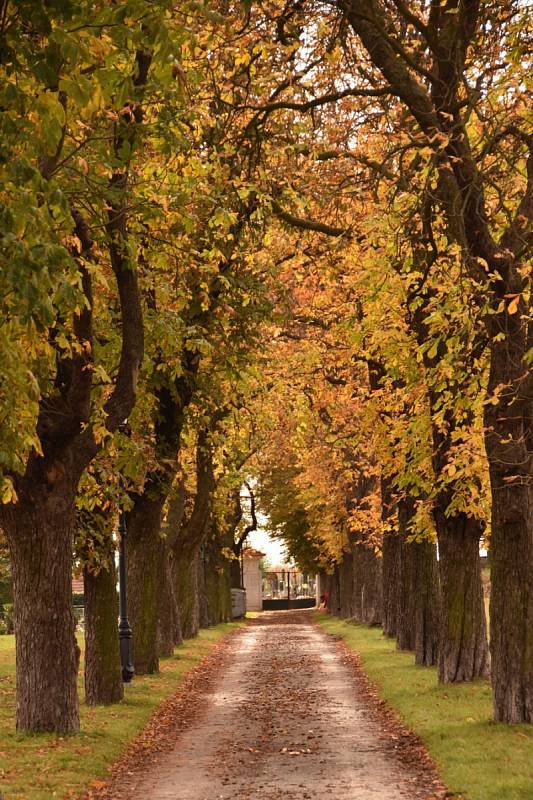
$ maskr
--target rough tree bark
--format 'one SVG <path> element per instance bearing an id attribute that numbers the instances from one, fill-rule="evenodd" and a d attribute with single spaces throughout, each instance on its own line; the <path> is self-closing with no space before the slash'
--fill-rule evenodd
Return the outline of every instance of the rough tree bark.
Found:
<path id="1" fill-rule="evenodd" d="M 200 627 L 200 615 L 198 585 L 198 569 L 199 549 L 176 552 L 173 563 L 176 598 L 179 610 L 181 625 L 181 634 L 184 640 L 197 637 Z"/>
<path id="2" fill-rule="evenodd" d="M 170 544 L 162 537 L 162 524 L 163 510 L 168 497 L 178 468 L 180 445 L 186 410 L 193 396 L 200 361 L 197 353 L 186 351 L 182 355 L 182 375 L 168 385 L 160 385 L 154 391 L 157 403 L 154 413 L 154 422 L 156 465 L 146 477 L 142 492 L 132 494 L 133 505 L 127 516 L 128 540 L 128 579 L 130 586 L 130 616 L 133 632 L 133 651 L 135 670 L 141 674 L 156 672 L 159 668 L 159 633 L 164 624 L 163 618 L 173 615 L 174 611 L 167 603 L 172 601 L 173 587 L 160 588 L 166 579 L 172 577 L 172 570 L 165 568 L 165 553 Z M 170 643 L 167 638 L 165 643 L 168 651 Z"/>
<path id="3" fill-rule="evenodd" d="M 469 516 L 464 512 L 448 513 L 453 490 L 452 486 L 436 495 L 433 513 L 439 550 L 440 596 L 439 681 L 443 683 L 474 680 L 479 677 L 489 677 L 490 663 L 479 549 L 485 524 L 480 520 Z M 433 425 L 434 451 L 433 458 L 435 473 L 438 474 L 447 461 L 454 425 L 450 419 L 447 435 L 439 428 Z"/>
<path id="4" fill-rule="evenodd" d="M 497 314 L 492 317 L 493 335 L 504 334 L 503 339 L 493 340 L 488 391 L 498 396 L 496 405 L 487 404 L 485 411 L 486 446 L 492 491 L 492 511 L 490 549 L 491 577 L 490 620 L 490 641 L 494 715 L 495 721 L 511 723 L 533 723 L 533 410 L 533 373 L 525 364 L 525 355 L 533 346 L 533 326 L 529 320 L 529 332 L 524 321 L 530 317 L 522 296 L 516 315 Z M 521 278 L 516 268 L 509 271 L 506 292 L 512 294 L 521 289 Z M 530 198 L 528 207 L 519 210 L 531 220 L 533 202 Z M 530 187 L 533 187 L 533 155 L 528 165 Z M 504 239 L 504 245 L 514 248 L 516 244 L 510 235 Z"/>
<path id="5" fill-rule="evenodd" d="M 152 496 L 146 485 L 143 494 L 135 497 L 134 505 L 127 515 L 127 549 L 128 613 L 133 633 L 132 641 L 133 661 L 137 674 L 150 674 L 159 671 L 158 628 L 160 586 L 164 576 L 161 569 L 162 559 L 161 519 L 165 496 L 155 491 Z"/>
<path id="6" fill-rule="evenodd" d="M 181 643 L 181 626 L 179 616 L 179 611 L 176 599 L 171 560 L 172 556 L 167 540 L 164 538 L 159 549 L 160 564 L 159 569 L 160 580 L 158 606 L 157 633 L 158 650 L 160 657 L 168 657 L 173 654 L 175 645 Z"/>
<path id="7" fill-rule="evenodd" d="M 352 591 L 352 615 L 357 621 L 370 625 L 380 625 L 382 620 L 382 564 L 381 559 L 375 552 L 373 547 L 356 541 L 352 549 L 352 570 L 353 574 Z"/>
<path id="8" fill-rule="evenodd" d="M 415 566 L 415 554 L 413 545 L 407 541 L 409 534 L 409 526 L 415 512 L 414 502 L 408 498 L 398 501 L 398 543 L 399 557 L 398 562 L 399 570 L 397 588 L 397 646 L 399 650 L 415 650 L 416 585 Z"/>
<path id="9" fill-rule="evenodd" d="M 398 649 L 415 651 L 415 664 L 422 666 L 431 666 L 437 664 L 438 646 L 441 629 L 440 604 L 440 583 L 435 544 L 430 540 L 408 542 L 410 533 L 409 524 L 415 512 L 414 501 L 409 498 L 400 501 L 398 505 L 399 528 L 397 541 L 399 546 L 399 573 L 397 603 L 397 617 L 398 621 L 397 638 Z"/>
<path id="10" fill-rule="evenodd" d="M 490 663 L 487 636 L 479 550 L 482 529 L 479 521 L 463 514 L 448 518 L 445 512 L 447 502 L 443 508 L 436 508 L 435 515 L 439 548 L 439 562 L 442 591 L 441 632 L 439 643 L 439 680 L 444 683 L 472 680 L 477 677 L 489 677 Z"/>
<path id="11" fill-rule="evenodd" d="M 344 550 L 342 561 L 338 566 L 338 594 L 337 599 L 339 610 L 339 616 L 343 618 L 353 618 L 355 613 L 353 577 L 354 577 L 352 544 L 350 550 Z"/>
<path id="12" fill-rule="evenodd" d="M 206 540 L 205 537 L 199 549 L 197 561 L 197 579 L 198 593 L 199 615 L 199 624 L 200 628 L 208 628 L 210 624 L 208 593 L 208 571 L 210 566 L 208 563 L 208 557 L 206 551 Z"/>
<path id="13" fill-rule="evenodd" d="M 382 505 L 382 519 L 384 526 L 384 530 L 382 550 L 382 623 L 384 635 L 390 637 L 396 637 L 398 628 L 398 609 L 397 598 L 399 590 L 398 582 L 400 567 L 399 561 L 400 555 L 400 546 L 398 533 L 387 529 L 393 514 L 392 507 L 392 494 L 388 479 L 382 478 L 381 483 Z"/>
<path id="14" fill-rule="evenodd" d="M 441 604 L 440 582 L 436 546 L 432 541 L 412 542 L 415 553 L 414 557 L 415 565 L 415 663 L 420 666 L 432 666 L 438 663 Z"/>
<path id="15" fill-rule="evenodd" d="M 75 637 L 75 621 L 72 609 L 72 588 L 71 581 L 75 485 L 66 485 L 64 481 L 52 480 L 48 491 L 40 492 L 41 482 L 32 481 L 33 490 L 19 493 L 18 504 L 3 508 L 2 525 L 9 538 L 13 571 L 14 610 L 17 670 L 17 729 L 21 731 L 70 733 L 79 730 L 77 683 L 79 652 Z"/>
<path id="16" fill-rule="evenodd" d="M 229 621 L 231 617 L 231 580 L 233 560 L 228 560 L 222 551 L 224 546 L 224 540 L 218 528 L 217 521 L 213 519 L 204 544 L 205 557 L 204 561 L 205 569 L 204 568 L 206 591 L 208 625 L 214 625 Z M 233 532 L 229 544 L 233 541 Z"/>
<path id="17" fill-rule="evenodd" d="M 209 438 L 212 428 L 203 428 L 198 435 L 196 454 L 196 492 L 191 513 L 183 522 L 173 544 L 173 561 L 176 595 L 180 616 L 183 638 L 191 638 L 198 634 L 201 613 L 200 602 L 199 570 L 204 567 L 200 554 L 200 549 L 205 538 L 211 511 L 212 497 L 216 485 L 215 480 Z M 218 421 L 216 416 L 212 422 Z"/>
<path id="18" fill-rule="evenodd" d="M 396 638 L 398 630 L 398 605 L 396 599 L 399 591 L 398 580 L 399 572 L 400 568 L 399 563 L 399 541 L 397 533 L 388 531 L 384 534 L 382 551 L 383 557 L 382 571 L 383 591 L 383 619 L 382 623 L 384 635 L 388 637 Z"/>
<path id="19" fill-rule="evenodd" d="M 341 618 L 341 610 L 340 587 L 341 586 L 340 579 L 340 569 L 338 564 L 335 564 L 333 572 L 326 577 L 328 577 L 329 593 L 329 607 L 330 613 Z"/>
<path id="20" fill-rule="evenodd" d="M 185 514 L 185 508 L 187 495 L 184 476 L 180 476 L 171 491 L 168 504 L 168 512 L 164 527 L 164 541 L 161 549 L 163 582 L 162 593 L 159 602 L 158 637 L 162 654 L 172 652 L 174 646 L 182 643 L 182 638 L 180 613 L 176 593 L 176 585 L 173 547 L 180 530 Z"/>
<path id="21" fill-rule="evenodd" d="M 119 702 L 123 697 L 124 692 L 121 671 L 119 644 L 117 629 L 118 610 L 117 577 L 114 561 L 112 560 L 96 573 L 88 568 L 84 568 L 85 614 L 85 696 L 87 705 L 105 705 Z"/>

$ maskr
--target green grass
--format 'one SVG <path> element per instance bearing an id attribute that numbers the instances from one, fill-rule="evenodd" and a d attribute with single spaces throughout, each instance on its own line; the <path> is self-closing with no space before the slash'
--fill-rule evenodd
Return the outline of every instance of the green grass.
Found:
<path id="1" fill-rule="evenodd" d="M 360 654 L 367 675 L 377 686 L 381 695 L 398 713 L 408 726 L 419 734 L 439 768 L 442 778 L 451 792 L 463 795 L 466 800 L 533 800 L 533 726 L 524 725 L 508 726 L 491 722 L 492 706 L 490 686 L 484 681 L 467 684 L 438 686 L 435 668 L 415 667 L 413 654 L 396 652 L 394 640 L 384 638 L 380 629 L 347 623 L 317 612 L 316 619 L 327 632 L 342 636 L 350 648 Z"/>
<path id="2" fill-rule="evenodd" d="M 4 794 L 5 800 L 49 800 L 55 798 L 75 797 L 95 779 L 104 778 L 109 767 L 125 748 L 128 742 L 142 729 L 157 706 L 178 688 L 185 676 L 213 647 L 222 637 L 242 623 L 231 623 L 202 630 L 197 639 L 189 640 L 175 650 L 174 657 L 162 660 L 159 675 L 138 677 L 126 688 L 124 701 L 114 706 L 90 708 L 81 704 L 81 733 L 75 736 L 35 735 L 17 734 L 14 729 L 15 692 L 14 636 L 0 636 L 0 793 Z M 83 696 L 82 679 L 80 675 L 80 696 Z"/>

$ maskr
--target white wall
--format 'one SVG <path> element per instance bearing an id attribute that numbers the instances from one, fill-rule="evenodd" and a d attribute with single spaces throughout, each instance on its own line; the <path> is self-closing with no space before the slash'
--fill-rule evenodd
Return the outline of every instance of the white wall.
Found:
<path id="1" fill-rule="evenodd" d="M 259 566 L 261 558 L 244 557 L 244 587 L 246 591 L 246 604 L 247 610 L 254 611 L 262 611 L 262 576 Z"/>

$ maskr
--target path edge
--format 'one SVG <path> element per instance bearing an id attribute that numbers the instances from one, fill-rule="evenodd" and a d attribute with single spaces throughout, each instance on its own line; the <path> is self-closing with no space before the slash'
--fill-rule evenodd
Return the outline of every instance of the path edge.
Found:
<path id="1" fill-rule="evenodd" d="M 349 646 L 341 634 L 331 634 L 324 629 L 314 614 L 311 616 L 312 622 L 338 651 L 341 659 L 352 675 L 355 685 L 355 691 L 361 696 L 372 720 L 377 724 L 379 737 L 386 742 L 394 758 L 403 768 L 414 769 L 426 784 L 427 800 L 466 800 L 463 795 L 450 791 L 443 781 L 439 768 L 419 734 L 409 727 L 398 711 L 386 700 L 381 695 L 379 686 L 370 678 L 365 670 L 360 653 Z"/>

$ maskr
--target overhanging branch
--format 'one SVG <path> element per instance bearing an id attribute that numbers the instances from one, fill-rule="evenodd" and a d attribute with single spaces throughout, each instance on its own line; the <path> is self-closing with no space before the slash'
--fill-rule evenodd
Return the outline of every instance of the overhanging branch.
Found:
<path id="1" fill-rule="evenodd" d="M 257 530 L 258 526 L 258 521 L 256 513 L 256 505 L 255 496 L 251 487 L 248 482 L 244 481 L 245 485 L 249 493 L 250 499 L 250 508 L 251 522 L 245 528 L 235 544 L 234 549 L 235 554 L 239 555 L 242 549 L 244 543 L 251 532 Z"/>
<path id="2" fill-rule="evenodd" d="M 300 229 L 313 231 L 334 237 L 346 236 L 350 229 L 332 226 L 324 223 L 307 218 L 298 217 L 282 209 L 277 202 L 275 202 L 271 205 L 275 215 L 287 224 Z"/>
<path id="3" fill-rule="evenodd" d="M 262 106 L 252 106 L 251 109 L 262 114 L 267 115 L 277 110 L 292 110 L 305 113 L 313 109 L 330 103 L 334 103 L 347 97 L 382 97 L 393 93 L 392 86 L 385 86 L 376 89 L 350 88 L 341 91 L 329 93 L 305 102 L 287 101 L 280 101 L 268 103 Z"/>

